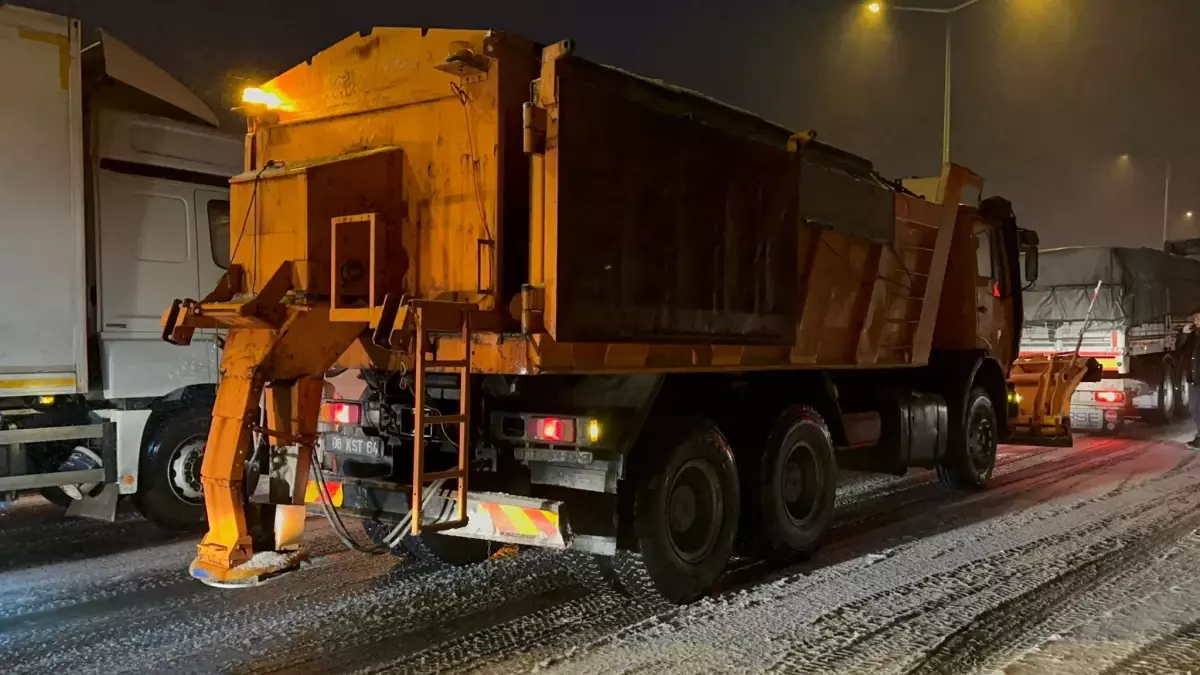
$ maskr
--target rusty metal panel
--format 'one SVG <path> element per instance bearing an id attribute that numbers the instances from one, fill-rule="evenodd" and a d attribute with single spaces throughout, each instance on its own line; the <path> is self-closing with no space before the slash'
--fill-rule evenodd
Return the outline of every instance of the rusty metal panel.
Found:
<path id="1" fill-rule="evenodd" d="M 243 174 L 232 182 L 232 196 L 235 213 L 244 214 L 243 224 L 231 228 L 232 260 L 246 271 L 247 290 L 258 293 L 280 267 L 287 263 L 293 263 L 293 289 L 318 297 L 328 297 L 331 292 L 331 231 L 333 218 L 370 212 L 379 214 L 383 225 L 396 232 L 387 238 L 392 249 L 384 253 L 389 269 L 381 278 L 383 293 L 403 290 L 403 284 L 413 287 L 405 250 L 415 243 L 415 233 L 404 227 L 404 194 L 400 188 L 404 153 L 391 150 L 364 153 Z"/>
<path id="2" fill-rule="evenodd" d="M 652 92 L 631 76 L 568 56 L 556 62 L 558 115 L 549 132 L 547 165 L 555 174 L 555 217 L 548 218 L 547 283 L 547 325 L 557 342 L 689 342 L 790 345 L 794 342 L 798 189 L 793 154 L 782 148 L 742 137 L 676 112 L 646 102 Z M 627 96 L 632 89 L 641 99 Z"/>
<path id="3" fill-rule="evenodd" d="M 869 164 L 866 171 L 851 172 L 840 167 L 830 158 L 822 157 L 823 151 L 813 144 L 800 152 L 799 176 L 800 184 L 800 213 L 804 223 L 816 227 L 833 229 L 844 234 L 890 245 L 895 235 L 894 191 L 871 174 Z"/>
<path id="4" fill-rule="evenodd" d="M 401 165 L 388 189 L 399 196 L 398 212 L 385 218 L 388 229 L 404 231 L 407 292 L 421 298 L 475 302 L 485 309 L 507 309 L 508 298 L 519 291 L 518 276 L 503 269 L 505 259 L 522 268 L 527 261 L 528 237 L 523 220 L 528 217 L 529 166 L 521 150 L 521 109 L 538 62 L 534 44 L 520 37 L 485 31 L 378 28 L 368 34 L 351 36 L 261 86 L 281 99 L 284 107 L 254 121 L 250 175 L 272 161 L 294 168 L 388 148 L 402 150 Z M 324 205 L 310 216 L 311 227 L 329 230 L 328 217 L 367 212 L 370 208 L 345 206 L 333 187 L 312 187 Z M 328 242 L 314 239 L 302 258 L 312 266 L 311 283 L 324 291 L 328 285 Z M 366 192 L 351 185 L 349 201 Z"/>

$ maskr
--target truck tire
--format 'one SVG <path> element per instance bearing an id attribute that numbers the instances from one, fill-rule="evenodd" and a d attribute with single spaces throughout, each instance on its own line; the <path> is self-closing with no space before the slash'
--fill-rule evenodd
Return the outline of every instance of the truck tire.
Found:
<path id="1" fill-rule="evenodd" d="M 951 428 L 946 451 L 946 456 L 937 467 L 938 478 L 945 485 L 955 490 L 975 491 L 983 488 L 990 478 L 995 465 L 999 431 L 993 402 L 984 388 L 978 386 L 970 392 L 960 423 Z"/>
<path id="2" fill-rule="evenodd" d="M 669 422 L 662 427 L 669 431 L 641 453 L 642 464 L 629 485 L 633 491 L 632 533 L 638 547 L 636 553 L 618 554 L 613 563 L 621 584 L 629 594 L 646 599 L 659 598 L 679 605 L 695 600 L 708 590 L 722 574 L 734 549 L 739 513 L 739 483 L 734 457 L 726 440 L 714 424 L 704 419 L 686 418 Z"/>
<path id="3" fill-rule="evenodd" d="M 65 493 L 61 487 L 53 486 L 42 488 L 39 492 L 42 497 L 56 506 L 65 509 L 71 505 L 74 499 Z"/>
<path id="4" fill-rule="evenodd" d="M 1146 421 L 1158 425 L 1165 425 L 1170 423 L 1176 414 L 1176 388 L 1173 380 L 1174 364 L 1170 356 L 1164 356 L 1160 364 L 1154 383 L 1157 387 L 1155 408 L 1147 411 L 1145 417 Z"/>
<path id="5" fill-rule="evenodd" d="M 1174 417 L 1177 419 L 1185 419 L 1189 417 L 1190 413 L 1190 395 L 1189 384 L 1186 379 L 1185 370 L 1186 364 L 1181 362 L 1175 364 L 1171 371 L 1172 379 L 1175 395 Z"/>
<path id="6" fill-rule="evenodd" d="M 837 482 L 837 473 L 834 446 L 825 422 L 813 407 L 800 405 L 789 408 L 780 416 L 767 440 L 760 459 L 744 484 L 757 498 L 747 502 L 752 510 L 743 524 L 752 528 L 752 539 L 758 551 L 770 558 L 784 561 L 814 552 L 833 519 Z"/>
<path id="7" fill-rule="evenodd" d="M 405 535 L 398 546 L 392 550 L 392 554 L 410 557 L 419 562 L 438 569 L 465 566 L 487 560 L 499 546 L 485 540 L 471 539 L 431 533 L 415 536 Z M 373 520 L 362 520 L 362 528 L 372 543 L 378 544 L 394 526 Z"/>
<path id="8" fill-rule="evenodd" d="M 206 529 L 206 515 L 200 478 L 200 469 L 211 421 L 210 409 L 189 406 L 172 409 L 152 417 L 145 433 L 138 468 L 138 490 L 132 497 L 137 510 L 149 520 L 166 529 L 200 532 Z"/>

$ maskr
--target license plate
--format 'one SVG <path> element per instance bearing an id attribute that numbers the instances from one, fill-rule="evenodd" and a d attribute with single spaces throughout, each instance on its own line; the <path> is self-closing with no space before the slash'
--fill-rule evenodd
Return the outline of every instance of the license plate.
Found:
<path id="1" fill-rule="evenodd" d="M 334 433 L 323 435 L 323 451 L 341 454 L 350 454 L 376 458 L 383 458 L 383 444 L 382 439 L 375 437 L 352 436 Z"/>
<path id="2" fill-rule="evenodd" d="M 1072 411 L 1071 415 L 1072 429 L 1100 429 L 1104 428 L 1103 415 L 1102 411 L 1092 410 L 1086 410 L 1082 411 Z"/>

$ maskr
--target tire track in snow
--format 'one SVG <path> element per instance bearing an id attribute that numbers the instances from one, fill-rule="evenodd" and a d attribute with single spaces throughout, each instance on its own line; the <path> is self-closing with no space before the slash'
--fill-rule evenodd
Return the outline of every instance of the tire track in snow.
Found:
<path id="1" fill-rule="evenodd" d="M 1020 590 L 1007 589 L 1002 596 L 988 589 L 988 580 L 1000 579 L 1015 584 L 1047 578 L 1064 571 L 1082 546 L 1111 537 L 1111 530 L 1129 530 L 1140 525 L 1149 526 L 1170 510 L 1161 507 L 1168 502 L 1189 501 L 1195 476 L 1188 474 L 1162 485 L 1111 497 L 1116 488 L 1097 494 L 1104 484 L 1087 486 L 1080 499 L 1040 501 L 1013 512 L 1001 510 L 954 533 L 944 529 L 880 556 L 851 559 L 831 567 L 815 567 L 809 576 L 800 565 L 789 576 L 701 604 L 667 612 L 639 625 L 622 629 L 587 646 L 546 660 L 568 672 L 591 672 L 584 664 L 617 670 L 652 658 L 664 649 L 682 649 L 684 644 L 714 643 L 720 646 L 706 665 L 710 669 L 759 671 L 764 663 L 779 662 L 779 645 L 802 647 L 799 663 L 815 663 L 812 673 L 836 670 L 818 657 L 854 636 L 864 634 L 910 608 L 937 599 L 902 591 L 933 574 L 954 574 L 989 561 L 992 565 L 972 588 L 966 607 L 956 614 L 959 622 L 968 621 L 982 610 L 971 604 L 985 601 L 997 604 Z M 897 655 L 918 654 L 956 627 L 919 626 L 927 637 L 917 642 L 894 639 L 915 628 L 900 621 L 898 631 L 881 631 L 885 637 L 872 647 L 869 640 L 857 647 L 879 649 L 888 656 L 877 665 L 885 669 L 894 666 Z M 814 635 L 814 622 L 854 602 L 865 600 L 861 608 L 865 623 L 846 633 Z M 1163 452 L 1146 457 L 1142 449 L 1132 448 L 1142 460 L 1135 463 L 1146 483 L 1161 479 Z M 945 545 L 955 547 L 964 540 L 975 543 L 952 554 L 945 554 Z M 733 652 L 747 651 L 744 660 Z M 843 666 L 853 668 L 854 657 Z M 881 589 L 863 594 L 862 589 Z"/>
<path id="2" fill-rule="evenodd" d="M 1035 540 L 909 584 L 897 586 L 840 607 L 805 627 L 802 634 L 792 636 L 792 646 L 779 656 L 771 672 L 788 673 L 819 673 L 894 669 L 904 654 L 921 654 L 924 644 L 954 630 L 943 627 L 962 625 L 977 614 L 1068 573 L 1077 561 L 1100 558 L 1125 547 L 1127 542 L 1137 540 L 1165 516 L 1155 512 L 1165 505 L 1168 512 L 1179 512 L 1178 500 L 1189 495 L 1187 514 L 1200 502 L 1200 497 L 1189 486 L 1139 505 L 1136 510 L 1124 511 L 1089 522 L 1086 526 Z M 1121 533 L 1096 539 L 1095 535 L 1123 526 Z M 1087 542 L 1081 555 L 1078 543 Z"/>
<path id="3" fill-rule="evenodd" d="M 1063 574 L 1031 588 L 970 620 L 932 649 L 919 664 L 907 671 L 906 675 L 952 675 L 978 670 L 992 655 L 1013 649 L 1027 636 L 1056 614 L 1064 612 L 1085 593 L 1094 593 L 1099 586 L 1113 583 L 1128 575 L 1142 570 L 1163 550 L 1200 525 L 1200 513 L 1189 509 L 1173 522 L 1159 523 L 1113 549 L 1089 559 Z"/>
<path id="4" fill-rule="evenodd" d="M 1194 621 L 1182 627 L 1170 635 L 1161 638 L 1137 651 L 1119 663 L 1103 671 L 1102 675 L 1168 675 L 1172 674 L 1189 675 L 1200 671 L 1200 621 Z"/>

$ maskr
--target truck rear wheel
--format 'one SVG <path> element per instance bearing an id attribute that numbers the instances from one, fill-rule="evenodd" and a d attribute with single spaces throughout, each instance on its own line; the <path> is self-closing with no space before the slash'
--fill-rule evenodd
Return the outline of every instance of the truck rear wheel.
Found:
<path id="1" fill-rule="evenodd" d="M 1170 423 L 1176 413 L 1176 389 L 1174 381 L 1174 363 L 1170 356 L 1164 356 L 1159 367 L 1155 384 L 1157 388 L 1155 408 L 1147 411 L 1146 420 L 1154 424 L 1163 425 Z"/>
<path id="2" fill-rule="evenodd" d="M 692 418 L 668 422 L 664 428 L 669 431 L 655 445 L 643 449 L 643 465 L 634 480 L 633 529 L 638 555 L 618 555 L 614 568 L 627 592 L 640 597 L 655 596 L 680 604 L 693 601 L 709 589 L 723 573 L 734 548 L 739 512 L 739 485 L 734 459 L 727 441 L 714 424 L 706 420 Z"/>
<path id="3" fill-rule="evenodd" d="M 160 526 L 169 529 L 200 532 L 206 528 L 206 518 L 200 474 L 211 418 L 210 410 L 194 407 L 182 407 L 153 415 L 147 427 L 142 446 L 138 472 L 138 489 L 133 498 L 135 506 L 143 516 Z"/>
<path id="4" fill-rule="evenodd" d="M 947 445 L 946 456 L 937 468 L 938 479 L 947 486 L 957 490 L 973 491 L 983 488 L 990 478 L 995 465 L 999 431 L 994 406 L 985 389 L 980 387 L 971 390 L 960 424 L 952 428 Z"/>
<path id="5" fill-rule="evenodd" d="M 767 440 L 754 477 L 746 484 L 757 492 L 753 521 L 745 523 L 756 530 L 754 538 L 757 548 L 769 557 L 783 560 L 812 553 L 832 521 L 836 494 L 837 474 L 833 443 L 825 422 L 815 410 L 807 406 L 794 406 L 782 414 Z"/>
<path id="6" fill-rule="evenodd" d="M 1186 379 L 1185 373 L 1186 363 L 1177 363 L 1171 370 L 1172 382 L 1175 395 L 1174 417 L 1178 419 L 1186 419 L 1190 414 L 1190 397 L 1189 384 Z"/>

